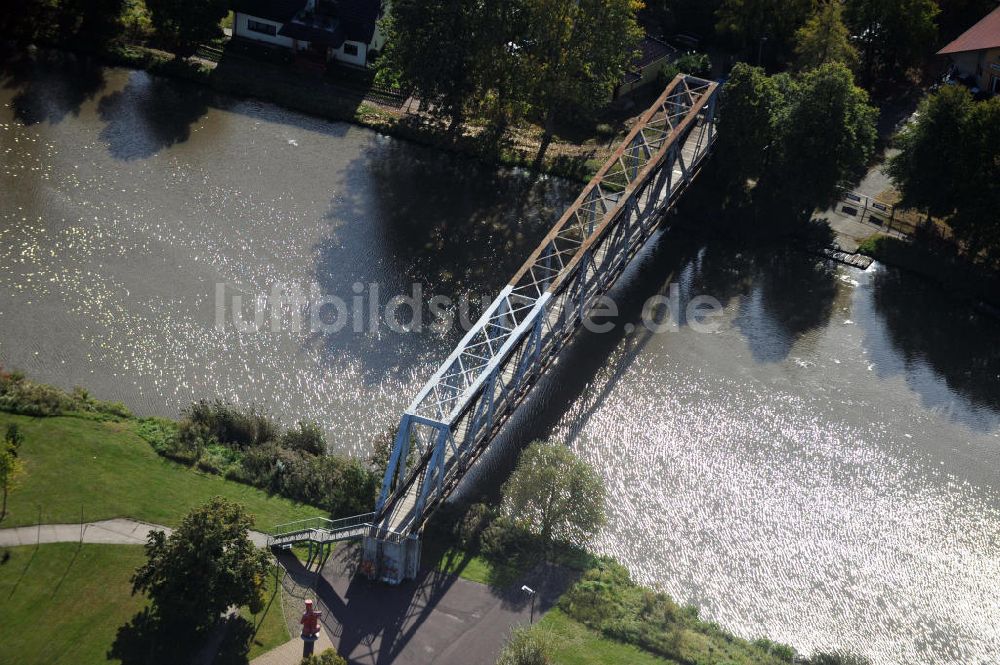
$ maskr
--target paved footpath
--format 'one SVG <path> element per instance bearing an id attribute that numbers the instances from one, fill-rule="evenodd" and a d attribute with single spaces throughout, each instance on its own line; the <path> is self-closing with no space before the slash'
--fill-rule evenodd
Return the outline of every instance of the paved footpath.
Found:
<path id="1" fill-rule="evenodd" d="M 47 524 L 0 529 L 0 547 L 7 547 L 65 542 L 78 542 L 98 544 L 122 544 L 139 545 L 146 544 L 149 532 L 160 530 L 170 535 L 172 528 L 125 518 L 116 518 L 82 524 Z M 267 546 L 267 535 L 251 530 L 250 535 L 252 541 L 259 546 Z"/>

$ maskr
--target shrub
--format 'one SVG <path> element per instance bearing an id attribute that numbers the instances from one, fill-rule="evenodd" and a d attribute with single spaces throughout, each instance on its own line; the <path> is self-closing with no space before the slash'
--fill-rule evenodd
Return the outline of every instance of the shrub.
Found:
<path id="1" fill-rule="evenodd" d="M 315 455 L 322 455 L 326 450 L 326 441 L 323 431 L 317 423 L 300 421 L 296 426 L 286 431 L 280 438 L 280 445 L 286 449 L 297 450 Z"/>
<path id="2" fill-rule="evenodd" d="M 273 419 L 252 406 L 243 408 L 220 400 L 200 400 L 191 404 L 182 415 L 191 425 L 183 434 L 187 436 L 197 436 L 205 441 L 214 440 L 224 445 L 242 449 L 254 447 L 279 438 L 279 428 Z"/>
<path id="3" fill-rule="evenodd" d="M 147 441 L 158 454 L 168 456 L 176 452 L 179 444 L 178 439 L 178 424 L 174 421 L 162 418 L 151 417 L 139 419 L 136 430 L 140 437 Z"/>
<path id="4" fill-rule="evenodd" d="M 616 132 L 614 127 L 607 123 L 598 123 L 595 128 L 595 133 L 600 137 L 605 139 L 609 139 L 615 136 Z"/>
<path id="5" fill-rule="evenodd" d="M 126 418 L 131 416 L 130 412 L 122 403 L 100 401 L 92 398 L 86 390 L 78 387 L 69 392 L 53 386 L 36 383 L 25 378 L 24 374 L 16 371 L 6 372 L 0 368 L 0 410 L 32 416 L 45 417 L 72 414 L 85 414 L 95 417 Z"/>
<path id="6" fill-rule="evenodd" d="M 471 505 L 454 527 L 454 535 L 460 546 L 467 549 L 477 549 L 482 535 L 496 517 L 493 511 L 489 506 L 481 503 Z"/>
<path id="7" fill-rule="evenodd" d="M 347 665 L 347 661 L 335 651 L 329 648 L 318 655 L 312 654 L 302 658 L 299 665 Z"/>
<path id="8" fill-rule="evenodd" d="M 537 628 L 516 627 L 511 630 L 506 646 L 501 652 L 497 661 L 497 665 L 547 665 L 552 662 L 552 652 L 551 641 L 548 634 Z"/>

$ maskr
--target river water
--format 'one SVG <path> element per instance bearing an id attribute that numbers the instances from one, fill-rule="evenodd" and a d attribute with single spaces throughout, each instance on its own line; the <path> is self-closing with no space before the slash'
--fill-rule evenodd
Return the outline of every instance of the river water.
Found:
<path id="1" fill-rule="evenodd" d="M 601 469 L 614 500 L 598 548 L 626 562 L 637 578 L 701 608 L 702 615 L 748 637 L 766 635 L 801 649 L 848 648 L 881 663 L 998 663 L 1000 652 L 1000 326 L 942 290 L 888 269 L 859 270 L 827 265 L 780 248 L 759 250 L 686 240 L 682 228 L 659 235 L 615 288 L 621 313 L 611 334 L 583 334 L 511 425 L 512 440 L 546 435 L 566 442 Z M 421 283 L 424 298 L 492 295 L 503 285 L 578 188 L 571 184 L 486 168 L 345 124 L 327 123 L 253 101 L 235 100 L 147 75 L 59 58 L 51 63 L 13 59 L 4 64 L 0 105 L 0 362 L 48 383 L 85 386 L 99 398 L 121 400 L 139 413 L 173 416 L 193 398 L 216 397 L 260 405 L 285 420 L 316 418 L 329 430 L 331 448 L 364 456 L 375 433 L 386 431 L 460 334 L 455 328 L 402 332 L 371 325 L 370 312 Z M 245 316 L 276 284 L 336 295 L 352 309 L 352 323 L 337 333 L 292 329 L 294 306 L 276 309 L 278 330 L 235 328 L 233 295 L 242 296 Z M 711 295 L 724 305 L 714 333 L 686 325 L 655 334 L 640 324 L 644 300 L 669 293 L 673 283 L 683 303 L 695 295 Z M 495 485 L 514 457 L 497 453 L 478 473 Z M 329 305 L 308 310 L 336 319 Z"/>

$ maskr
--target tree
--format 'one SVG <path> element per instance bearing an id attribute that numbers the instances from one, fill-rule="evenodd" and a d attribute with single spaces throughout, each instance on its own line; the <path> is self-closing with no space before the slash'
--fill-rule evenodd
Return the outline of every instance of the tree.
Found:
<path id="1" fill-rule="evenodd" d="M 957 235 L 966 243 L 969 254 L 975 259 L 983 258 L 987 264 L 1000 265 L 1000 149 L 1000 98 L 995 97 L 987 101 L 975 103 L 968 122 L 962 147 L 964 154 L 964 177 L 959 190 L 958 209 L 950 223 Z"/>
<path id="2" fill-rule="evenodd" d="M 20 431 L 19 426 L 15 423 L 10 423 L 6 429 L 5 438 L 5 442 L 12 450 L 15 456 L 17 455 L 24 440 L 24 436 Z"/>
<path id="3" fill-rule="evenodd" d="M 736 47 L 759 64 L 760 59 L 779 63 L 789 54 L 796 30 L 806 22 L 812 8 L 812 0 L 724 0 L 717 14 L 718 19 L 716 30 L 720 35 L 729 36 Z"/>
<path id="4" fill-rule="evenodd" d="M 17 486 L 20 478 L 24 472 L 24 465 L 17 455 L 17 448 L 20 444 L 19 440 L 15 444 L 11 438 L 11 429 L 9 428 L 7 434 L 7 438 L 0 447 L 0 490 L 2 490 L 2 505 L 0 505 L 0 520 L 6 516 L 8 496 Z M 13 426 L 15 436 L 20 436 L 15 427 Z"/>
<path id="5" fill-rule="evenodd" d="M 974 102 L 969 92 L 960 86 L 948 86 L 924 100 L 916 119 L 896 138 L 901 152 L 890 161 L 887 171 L 902 194 L 902 205 L 925 210 L 931 215 L 946 219 L 971 257 L 993 263 L 1000 258 L 1000 161 L 996 147 L 1000 135 L 1000 98 L 984 102 Z"/>
<path id="6" fill-rule="evenodd" d="M 858 64 L 858 53 L 850 41 L 849 32 L 843 20 L 843 6 L 839 0 L 821 0 L 812 16 L 795 34 L 795 51 L 798 67 L 802 69 L 811 69 L 830 62 L 840 62 L 851 68 Z"/>
<path id="7" fill-rule="evenodd" d="M 451 127 L 456 130 L 461 124 L 466 102 L 476 92 L 477 72 L 484 64 L 476 55 L 483 47 L 482 40 L 489 41 L 498 33 L 495 23 L 490 31 L 479 3 L 474 0 L 394 0 L 381 22 L 381 29 L 386 38 L 386 45 L 377 63 L 379 83 L 409 88 L 419 98 L 424 108 L 437 115 L 451 119 Z M 442 39 L 447 34 L 447 48 L 441 48 Z"/>
<path id="8" fill-rule="evenodd" d="M 198 45 L 218 37 L 221 33 L 220 22 L 227 14 L 230 8 L 230 0 L 145 0 L 151 15 L 151 21 L 155 30 L 177 55 L 187 56 L 194 52 Z"/>
<path id="9" fill-rule="evenodd" d="M 208 624 L 229 607 L 248 605 L 255 614 L 263 608 L 262 587 L 269 565 L 266 553 L 254 545 L 248 534 L 254 520 L 242 506 L 221 497 L 215 497 L 206 504 L 188 514 L 177 529 L 168 537 L 161 531 L 152 531 L 145 546 L 147 560 L 132 576 L 133 593 L 145 592 L 151 600 L 155 613 L 166 626 L 199 628 Z"/>
<path id="10" fill-rule="evenodd" d="M 891 159 L 887 171 L 902 194 L 902 205 L 920 209 L 936 216 L 946 216 L 951 214 L 959 200 L 960 181 L 966 169 L 964 162 L 965 156 L 960 149 L 966 134 L 973 103 L 970 93 L 963 86 L 946 86 L 923 101 L 915 121 L 907 125 L 896 140 L 901 152 Z"/>
<path id="11" fill-rule="evenodd" d="M 548 665 L 553 662 L 551 641 L 547 633 L 536 627 L 527 627 L 522 626 L 512 628 L 506 643 L 497 660 L 495 665 Z"/>
<path id="12" fill-rule="evenodd" d="M 755 179 L 761 177 L 770 147 L 780 129 L 778 119 L 784 100 L 775 80 L 765 74 L 764 70 L 738 62 L 733 68 L 725 85 L 719 112 L 717 152 L 725 160 L 725 172 L 731 182 L 742 188 L 749 179 Z"/>
<path id="13" fill-rule="evenodd" d="M 901 78 L 907 70 L 929 55 L 928 45 L 933 44 L 937 34 L 936 19 L 939 9 L 934 0 L 847 0 L 847 21 L 852 33 L 858 37 L 861 45 L 861 60 L 864 79 L 869 84 L 879 77 L 894 79 Z"/>
<path id="14" fill-rule="evenodd" d="M 604 524 L 605 492 L 602 479 L 592 468 L 563 445 L 538 441 L 533 443 L 522 452 L 515 470 L 503 487 L 503 512 L 512 520 L 530 532 L 540 536 L 542 541 L 548 545 L 558 542 L 582 545 Z"/>
<path id="15" fill-rule="evenodd" d="M 596 109 L 607 103 L 633 57 L 643 32 L 636 20 L 636 13 L 641 6 L 640 0 L 520 0 L 519 26 L 521 33 L 512 54 L 518 61 L 517 69 L 529 104 L 543 121 L 544 132 L 536 162 L 540 163 L 554 134 L 556 119 L 563 117 L 590 118 Z"/>
<path id="16" fill-rule="evenodd" d="M 877 110 L 868 104 L 868 93 L 854 85 L 852 73 L 842 64 L 830 63 L 804 74 L 790 90 L 787 115 L 780 120 L 782 131 L 779 154 L 768 174 L 772 196 L 779 196 L 795 215 L 809 213 L 816 205 L 828 202 L 837 192 L 842 183 L 861 173 L 874 152 L 877 135 L 876 128 Z"/>

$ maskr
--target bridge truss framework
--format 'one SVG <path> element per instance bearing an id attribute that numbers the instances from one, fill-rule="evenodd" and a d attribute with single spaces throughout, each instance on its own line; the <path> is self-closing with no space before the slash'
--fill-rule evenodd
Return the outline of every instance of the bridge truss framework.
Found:
<path id="1" fill-rule="evenodd" d="M 373 577 L 392 583 L 416 577 L 420 559 L 420 534 L 430 513 L 450 492 L 492 440 L 585 319 L 598 297 L 606 293 L 657 227 L 664 213 L 692 180 L 714 141 L 718 83 L 679 74 L 637 122 L 625 139 L 423 388 L 402 416 L 368 534 L 364 538 L 362 569 Z"/>

